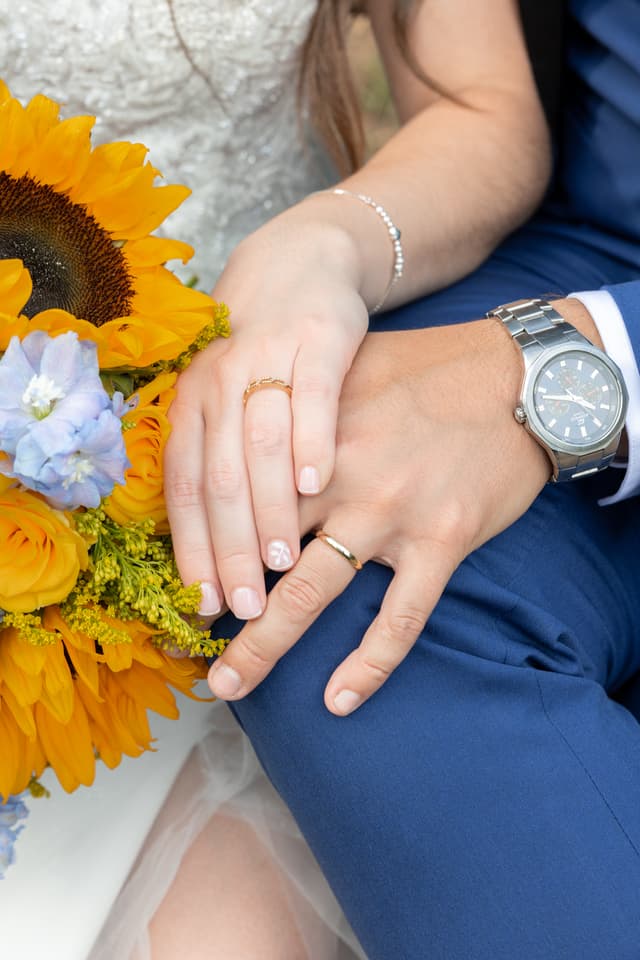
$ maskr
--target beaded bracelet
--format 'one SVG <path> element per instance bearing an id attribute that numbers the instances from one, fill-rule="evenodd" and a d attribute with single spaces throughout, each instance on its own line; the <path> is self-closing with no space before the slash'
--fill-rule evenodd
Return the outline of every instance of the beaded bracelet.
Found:
<path id="1" fill-rule="evenodd" d="M 370 315 L 376 314 L 382 308 L 395 284 L 403 277 L 404 269 L 404 255 L 401 240 L 401 232 L 382 205 L 369 196 L 357 193 L 341 188 L 335 188 L 327 192 L 340 196 L 346 196 L 357 200 L 369 206 L 380 218 L 386 227 L 393 246 L 394 260 L 391 278 L 379 301 L 370 311 Z"/>

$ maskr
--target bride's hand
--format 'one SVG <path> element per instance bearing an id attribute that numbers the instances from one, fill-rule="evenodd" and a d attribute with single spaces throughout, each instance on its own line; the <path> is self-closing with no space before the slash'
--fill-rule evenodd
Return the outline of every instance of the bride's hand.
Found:
<path id="1" fill-rule="evenodd" d="M 520 361 L 507 333 L 492 319 L 419 331 L 371 334 L 366 340 L 345 383 L 340 406 L 336 467 L 333 480 L 322 496 L 301 502 L 301 527 L 306 531 L 323 528 L 363 562 L 376 558 L 395 571 L 380 611 L 357 648 L 338 667 L 326 686 L 325 704 L 336 715 L 351 712 L 386 680 L 414 643 L 455 568 L 465 556 L 516 520 L 528 507 L 551 474 L 547 456 L 512 415 L 521 376 Z M 270 594 L 265 614 L 242 630 L 210 670 L 212 691 L 225 699 L 238 699 L 251 691 L 357 573 L 335 549 L 315 538 L 304 550 L 296 566 L 278 582 Z"/>
<path id="2" fill-rule="evenodd" d="M 359 259 L 346 230 L 314 215 L 319 204 L 309 203 L 292 208 L 243 241 L 234 252 L 212 295 L 231 306 L 232 337 L 216 341 L 198 355 L 177 384 L 177 394 L 169 413 L 172 429 L 165 456 L 165 491 L 177 563 L 184 582 L 202 581 L 202 615 L 214 615 L 225 601 L 240 619 L 259 617 L 266 602 L 263 565 L 275 570 L 289 569 L 299 556 L 298 492 L 312 496 L 324 489 L 333 472 L 338 401 L 344 377 L 368 327 L 368 311 L 360 295 Z M 257 390 L 243 403 L 244 390 L 250 382 L 267 376 L 293 386 L 292 395 L 276 387 Z"/>

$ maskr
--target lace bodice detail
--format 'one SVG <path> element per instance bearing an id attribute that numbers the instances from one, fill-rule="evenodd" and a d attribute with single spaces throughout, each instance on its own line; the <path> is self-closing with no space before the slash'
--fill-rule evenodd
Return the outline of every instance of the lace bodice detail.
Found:
<path id="1" fill-rule="evenodd" d="M 151 160 L 169 182 L 186 183 L 194 193 L 167 222 L 166 233 L 194 244 L 197 254 L 183 275 L 197 274 L 201 287 L 211 287 L 235 243 L 266 219 L 327 181 L 330 174 L 320 151 L 303 143 L 296 113 L 296 82 L 299 52 L 316 6 L 316 0 L 54 0 L 0 0 L 0 71 L 14 94 L 25 101 L 39 91 L 64 104 L 64 115 L 91 113 L 98 117 L 93 140 L 140 140 L 149 147 Z"/>

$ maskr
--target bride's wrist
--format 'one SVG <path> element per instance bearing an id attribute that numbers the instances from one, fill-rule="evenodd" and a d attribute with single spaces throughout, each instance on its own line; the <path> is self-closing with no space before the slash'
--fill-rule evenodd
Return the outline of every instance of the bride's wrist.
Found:
<path id="1" fill-rule="evenodd" d="M 396 282 L 401 279 L 404 268 L 404 256 L 400 239 L 400 231 L 384 207 L 369 196 L 341 188 L 334 188 L 310 194 L 296 209 L 310 211 L 325 224 L 331 224 L 341 230 L 357 266 L 358 290 L 369 310 L 372 314 L 382 307 Z"/>
<path id="2" fill-rule="evenodd" d="M 292 266 L 306 260 L 319 269 L 329 270 L 336 280 L 341 279 L 364 297 L 366 265 L 357 239 L 342 218 L 332 216 L 331 208 L 305 200 L 279 214 L 242 240 L 230 255 L 229 262 L 246 264 L 246 257 L 256 257 L 263 265 L 268 262 L 276 262 L 284 256 Z"/>

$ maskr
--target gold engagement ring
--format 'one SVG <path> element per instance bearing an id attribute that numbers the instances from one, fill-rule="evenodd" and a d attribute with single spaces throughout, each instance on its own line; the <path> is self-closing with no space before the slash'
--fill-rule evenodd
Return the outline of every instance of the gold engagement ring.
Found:
<path id="1" fill-rule="evenodd" d="M 243 405 L 246 405 L 248 400 L 253 393 L 263 389 L 273 388 L 281 390 L 287 393 L 290 398 L 292 394 L 292 386 L 282 379 L 274 377 L 262 377 L 250 381 L 243 393 Z"/>

